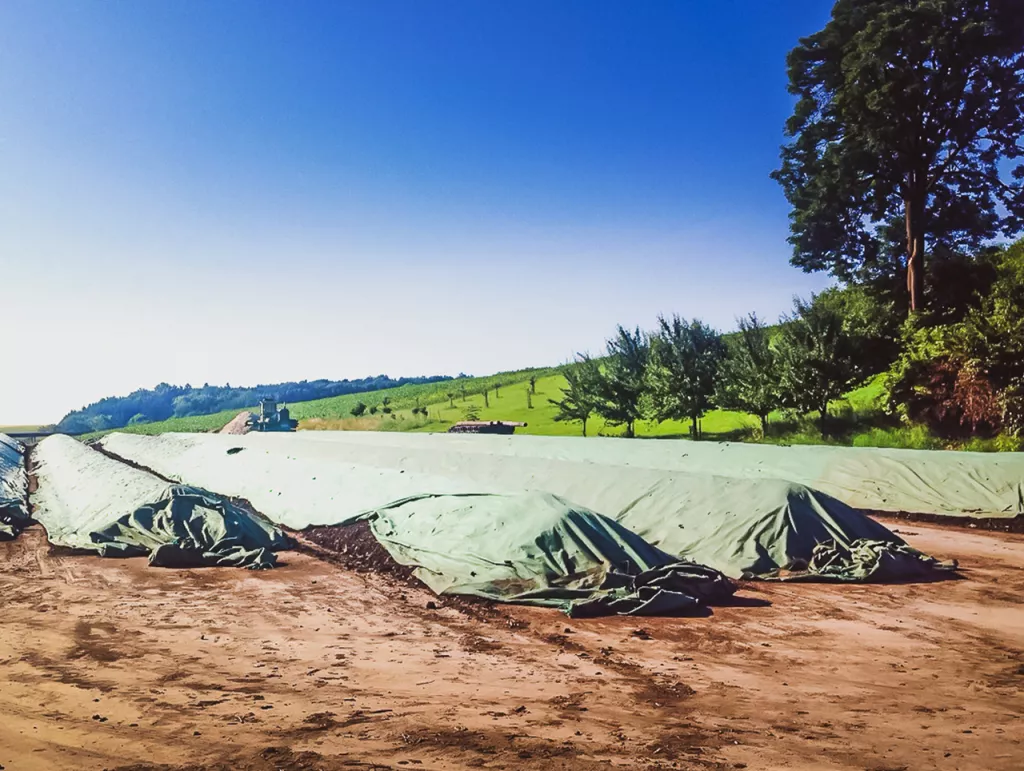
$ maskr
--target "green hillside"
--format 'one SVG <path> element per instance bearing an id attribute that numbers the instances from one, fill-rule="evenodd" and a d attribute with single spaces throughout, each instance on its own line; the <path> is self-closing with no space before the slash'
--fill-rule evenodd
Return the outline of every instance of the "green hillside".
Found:
<path id="1" fill-rule="evenodd" d="M 334 429 L 444 432 L 451 424 L 474 416 L 482 420 L 524 421 L 528 426 L 516 431 L 522 434 L 578 436 L 582 431 L 578 423 L 555 422 L 557 410 L 550 400 L 560 398 L 565 381 L 555 368 L 542 368 L 431 384 L 411 385 L 360 394 L 353 394 L 288 405 L 292 415 L 300 421 L 300 430 Z M 213 414 L 131 426 L 120 430 L 131 433 L 154 434 L 168 432 L 205 432 L 218 430 L 238 414 L 238 409 Z M 744 413 L 716 410 L 703 419 L 703 430 L 710 437 L 744 439 L 758 427 L 757 419 Z M 869 385 L 851 392 L 844 401 L 833 405 L 834 410 L 866 414 L 876 410 L 882 384 L 876 379 Z M 637 425 L 637 436 L 658 437 L 684 437 L 689 435 L 689 423 L 668 421 L 661 423 L 643 422 Z M 588 424 L 588 435 L 618 436 L 623 433 L 622 427 L 612 427 L 596 416 Z M 359 401 L 370 407 L 382 407 L 386 397 L 393 413 L 352 417 L 351 410 Z M 536 377 L 536 393 L 527 398 L 530 376 Z M 412 414 L 413 407 L 427 408 L 427 417 Z M 487 388 L 489 405 L 485 405 L 482 391 Z M 783 415 L 773 415 L 775 421 L 783 420 Z"/>

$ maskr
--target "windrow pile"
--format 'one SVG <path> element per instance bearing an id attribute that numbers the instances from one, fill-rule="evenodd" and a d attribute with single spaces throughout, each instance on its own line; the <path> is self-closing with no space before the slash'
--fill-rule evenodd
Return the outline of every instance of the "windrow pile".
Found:
<path id="1" fill-rule="evenodd" d="M 27 489 L 27 477 L 25 467 L 25 448 L 21 443 L 0 432 L 0 541 L 15 539 L 29 523 L 29 516 L 26 503 Z"/>
<path id="2" fill-rule="evenodd" d="M 46 528 L 48 540 L 54 545 L 93 552 L 106 557 L 148 556 L 150 565 L 168 567 L 232 566 L 260 569 L 276 565 L 275 551 L 289 547 L 287 539 L 278 527 L 231 504 L 228 500 L 202 489 L 183 485 L 169 485 L 154 475 L 126 465 L 68 437 L 57 435 L 44 439 L 34 450 L 38 488 L 33 497 L 35 518 Z"/>
<path id="3" fill-rule="evenodd" d="M 972 518 L 1010 518 L 1024 514 L 1024 453 L 990 453 L 820 446 L 779 446 L 743 443 L 675 441 L 629 441 L 613 438 L 589 438 L 479 435 L 474 437 L 361 432 L 309 432 L 309 440 L 371 448 L 390 447 L 401 450 L 428 450 L 439 449 L 500 457 L 556 460 L 755 480 L 785 480 L 826 494 L 856 509 L 883 512 L 900 512 Z"/>
<path id="4" fill-rule="evenodd" d="M 490 520 L 487 513 L 504 497 L 541 493 L 554 496 L 570 509 L 598 512 L 674 559 L 705 565 L 732 578 L 774 575 L 779 569 L 813 574 L 815 550 L 825 546 L 850 555 L 844 580 L 875 580 L 874 574 L 851 556 L 873 543 L 905 547 L 927 569 L 937 566 L 932 560 L 909 549 L 899 537 L 866 515 L 820 492 L 784 480 L 708 476 L 670 471 L 572 458 L 569 445 L 560 458 L 477 452 L 472 441 L 455 436 L 401 437 L 342 432 L 327 438 L 322 431 L 284 436 L 249 435 L 245 437 L 169 434 L 155 437 L 115 434 L 103 438 L 103 446 L 114 454 L 145 465 L 170 478 L 200 484 L 246 499 L 270 519 L 296 529 L 341 523 L 391 510 L 395 503 L 437 496 L 488 495 L 469 512 L 450 513 L 451 523 L 432 513 L 450 541 L 446 546 L 433 542 L 422 550 L 448 550 L 467 536 L 459 517 L 473 516 L 471 546 L 477 553 L 488 538 Z M 838 580 L 843 568 L 832 561 L 828 580 Z M 620 443 L 627 455 L 633 445 Z M 409 537 L 426 538 L 426 530 Z M 418 549 L 420 542 L 405 541 Z"/>

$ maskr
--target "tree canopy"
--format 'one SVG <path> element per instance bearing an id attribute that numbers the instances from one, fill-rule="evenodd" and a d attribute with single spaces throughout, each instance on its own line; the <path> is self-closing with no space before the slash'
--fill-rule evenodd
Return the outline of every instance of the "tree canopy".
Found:
<path id="1" fill-rule="evenodd" d="M 781 404 L 780 369 L 777 355 L 771 344 L 771 330 L 752 312 L 748 317 L 739 319 L 739 334 L 734 336 L 729 344 L 727 359 L 723 362 L 717 397 L 719 406 L 725 409 L 735 409 L 755 415 L 760 419 L 762 432 L 767 431 L 769 414 Z"/>
<path id="2" fill-rule="evenodd" d="M 861 378 L 863 370 L 858 366 L 859 356 L 856 338 L 848 332 L 843 318 L 833 304 L 815 297 L 811 301 L 795 300 L 796 313 L 782 325 L 777 344 L 780 368 L 783 404 L 803 412 L 819 411 L 822 435 L 826 433 L 829 403 L 840 397 Z"/>
<path id="3" fill-rule="evenodd" d="M 562 389 L 562 400 L 549 399 L 549 402 L 557 407 L 558 411 L 553 419 L 558 422 L 581 422 L 583 436 L 587 436 L 587 424 L 590 418 L 597 410 L 600 400 L 600 389 L 601 375 L 598 363 L 588 355 L 580 354 L 576 362 L 565 367 L 563 371 L 567 386 Z"/>
<path id="4" fill-rule="evenodd" d="M 611 425 L 625 425 L 627 437 L 635 435 L 635 423 L 643 417 L 645 400 L 647 393 L 646 373 L 650 352 L 649 342 L 646 335 L 638 328 L 631 332 L 620 325 L 615 337 L 607 341 L 607 357 L 604 371 L 600 380 L 598 413 Z"/>
<path id="5" fill-rule="evenodd" d="M 922 309 L 925 289 L 925 250 L 937 259 L 975 249 L 998 235 L 1012 236 L 1024 226 L 1024 168 L 1017 161 L 1024 153 L 1020 138 L 1024 131 L 1024 14 L 1019 0 L 837 0 L 826 28 L 804 39 L 788 55 L 789 90 L 798 98 L 785 130 L 791 141 L 782 148 L 782 165 L 774 174 L 791 204 L 792 263 L 809 271 L 827 270 L 844 281 L 869 280 L 890 284 L 904 270 L 911 310 Z"/>
<path id="6" fill-rule="evenodd" d="M 718 333 L 700 320 L 685 321 L 675 314 L 671 319 L 659 317 L 657 334 L 652 337 L 652 348 L 648 377 L 654 414 L 658 420 L 690 420 L 692 437 L 699 438 L 700 430 L 699 421 L 712 406 L 720 366 L 727 350 Z"/>

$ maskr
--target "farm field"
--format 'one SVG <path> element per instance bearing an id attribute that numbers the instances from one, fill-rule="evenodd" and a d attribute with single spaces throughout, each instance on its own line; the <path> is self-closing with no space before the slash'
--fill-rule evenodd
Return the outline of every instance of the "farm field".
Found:
<path id="1" fill-rule="evenodd" d="M 146 567 L 144 559 L 109 560 L 53 553 L 37 525 L 0 548 L 0 589 L 5 599 L 0 638 L 0 763 L 9 769 L 144 771 L 388 768 L 679 769 L 785 768 L 797 771 L 917 768 L 1010 771 L 1020 768 L 1024 621 L 1021 605 L 1024 537 L 888 522 L 903 527 L 912 544 L 941 557 L 960 559 L 966 580 L 903 585 L 743 584 L 735 607 L 721 607 L 707 618 L 614 618 L 571 620 L 552 610 L 466 605 L 376 574 L 356 574 L 304 553 L 288 553 L 281 568 L 260 573 L 223 568 L 172 571 Z"/>
<path id="2" fill-rule="evenodd" d="M 443 432 L 453 423 L 474 416 L 480 419 L 525 422 L 528 426 L 516 430 L 521 434 L 556 436 L 581 436 L 581 424 L 556 421 L 557 407 L 550 402 L 561 398 L 566 379 L 555 370 L 549 368 L 389 389 L 287 405 L 293 418 L 299 419 L 299 430 L 380 430 L 430 432 Z M 169 432 L 206 432 L 219 430 L 238 414 L 238 410 L 229 410 L 209 415 L 177 418 L 118 429 L 128 433 L 153 434 Z M 713 410 L 702 420 L 702 429 L 710 437 L 731 437 L 757 428 L 760 422 L 753 416 L 735 411 Z M 855 413 L 876 410 L 882 384 L 877 378 L 865 386 L 849 393 L 845 399 L 833 405 L 833 409 L 846 409 Z M 689 436 L 689 423 L 677 421 L 643 421 L 637 424 L 637 435 L 643 437 L 681 438 Z M 621 436 L 623 428 L 611 426 L 595 415 L 588 423 L 588 435 Z M 369 408 L 384 406 L 384 399 L 390 400 L 391 414 L 364 415 L 358 418 L 351 416 L 351 409 L 361 402 Z M 536 393 L 527 397 L 530 376 L 536 377 Z M 426 408 L 428 416 L 414 415 L 412 410 L 417 407 Z M 488 405 L 481 392 L 485 387 L 488 391 Z M 93 438 L 109 432 L 99 432 L 85 437 Z M 774 414 L 772 420 L 779 420 L 782 415 Z"/>

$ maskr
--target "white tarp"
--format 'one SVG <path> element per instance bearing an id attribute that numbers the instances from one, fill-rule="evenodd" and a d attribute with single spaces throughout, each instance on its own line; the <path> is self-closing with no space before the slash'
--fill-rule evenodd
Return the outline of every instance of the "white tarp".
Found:
<path id="1" fill-rule="evenodd" d="M 45 527 L 49 541 L 56 545 L 93 551 L 105 556 L 150 556 L 150 564 L 171 567 L 226 566 L 265 568 L 276 565 L 275 551 L 288 545 L 281 530 L 263 519 L 244 512 L 218 496 L 190 486 L 170 485 L 152 474 L 131 467 L 73 439 L 60 435 L 46 438 L 34 451 L 38 489 L 33 497 L 36 519 Z"/>
<path id="2" fill-rule="evenodd" d="M 33 497 L 35 519 L 45 527 L 49 541 L 56 545 L 77 548 L 94 548 L 89 533 L 102 529 L 123 515 L 160 498 L 168 484 L 152 475 L 111 459 L 74 439 L 61 435 L 54 435 L 41 441 L 34 449 L 38 487 Z"/>
<path id="3" fill-rule="evenodd" d="M 822 491 L 858 509 L 975 517 L 1011 517 L 1024 513 L 1024 453 L 988 453 L 819 446 L 776 446 L 760 444 L 600 438 L 352 432 L 309 432 L 301 434 L 312 441 L 347 444 L 355 447 L 458 451 L 508 457 L 559 460 L 751 479 L 781 479 Z"/>
<path id="4" fill-rule="evenodd" d="M 28 515 L 26 507 L 27 478 L 24 461 L 24 448 L 20 443 L 5 434 L 0 433 L 0 540 L 13 539 L 28 522 Z"/>
<path id="5" fill-rule="evenodd" d="M 728 478 L 558 458 L 479 453 L 472 443 L 451 442 L 449 437 L 414 437 L 410 443 L 368 442 L 355 432 L 326 440 L 317 431 L 296 434 L 252 434 L 242 437 L 171 434 L 153 437 L 112 433 L 101 441 L 106 449 L 172 478 L 248 499 L 264 516 L 293 528 L 339 523 L 355 515 L 410 496 L 436 494 L 547 492 L 611 518 L 670 554 L 711 566 L 733 577 L 748 572 L 760 573 L 810 558 L 815 544 L 833 540 L 846 546 L 859 539 L 899 542 L 898 538 L 873 520 L 828 496 L 784 480 Z"/>

